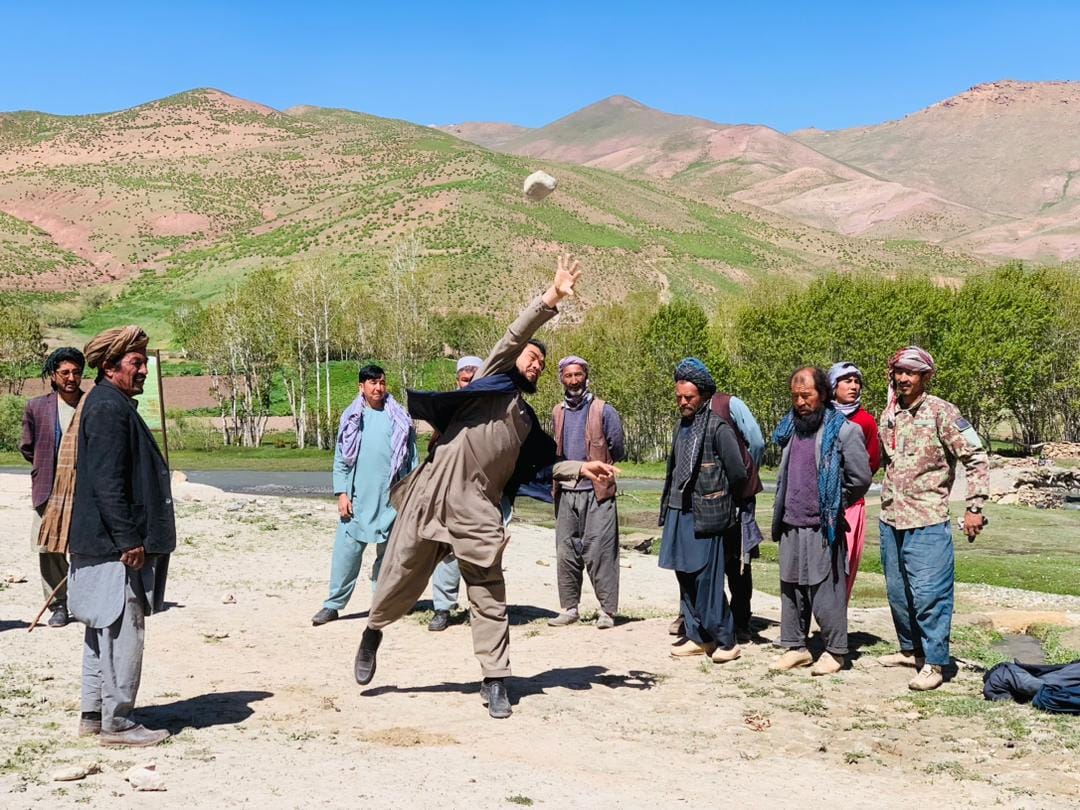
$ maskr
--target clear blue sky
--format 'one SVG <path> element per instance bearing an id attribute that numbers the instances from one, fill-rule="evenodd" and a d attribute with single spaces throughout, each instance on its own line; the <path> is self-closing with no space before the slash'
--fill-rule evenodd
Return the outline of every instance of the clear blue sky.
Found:
<path id="1" fill-rule="evenodd" d="M 247 0 L 106 2 L 32 2 L 4 0 L 0 4 L 4 33 L 0 57 L 0 110 L 33 109 L 66 114 L 117 110 L 197 86 L 210 86 L 282 109 L 299 103 L 343 107 L 427 124 L 479 120 L 541 125 L 609 95 L 624 94 L 661 109 L 733 123 L 763 123 L 785 131 L 804 126 L 835 128 L 894 119 L 979 83 L 1004 78 L 1031 80 L 1080 79 L 1080 2 L 902 2 L 805 0 L 785 3 L 579 0 L 575 2 L 418 2 L 375 0 L 291 3 Z"/>

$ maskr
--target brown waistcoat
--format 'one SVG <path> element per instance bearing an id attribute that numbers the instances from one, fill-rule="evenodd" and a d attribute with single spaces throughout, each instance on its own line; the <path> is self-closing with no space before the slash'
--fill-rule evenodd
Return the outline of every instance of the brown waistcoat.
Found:
<path id="1" fill-rule="evenodd" d="M 586 422 L 585 437 L 588 461 L 601 461 L 608 464 L 613 463 L 606 437 L 603 430 L 603 414 L 606 402 L 595 396 L 590 404 Z M 557 403 L 552 410 L 553 427 L 557 456 L 563 457 L 564 403 Z M 616 494 L 616 484 L 613 480 L 605 483 L 593 482 L 594 491 L 598 502 L 604 502 Z M 557 481 L 554 486 L 556 496 L 561 486 Z"/>

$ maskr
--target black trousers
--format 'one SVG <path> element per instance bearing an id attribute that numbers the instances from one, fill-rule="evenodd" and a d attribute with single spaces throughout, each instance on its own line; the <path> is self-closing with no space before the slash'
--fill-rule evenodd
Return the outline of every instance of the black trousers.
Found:
<path id="1" fill-rule="evenodd" d="M 741 563 L 742 539 L 741 525 L 737 521 L 734 526 L 728 528 L 723 534 L 724 564 L 728 588 L 731 594 L 730 608 L 736 632 L 750 632 L 751 610 L 751 601 L 753 586 L 751 564 L 749 560 L 743 567 Z"/>

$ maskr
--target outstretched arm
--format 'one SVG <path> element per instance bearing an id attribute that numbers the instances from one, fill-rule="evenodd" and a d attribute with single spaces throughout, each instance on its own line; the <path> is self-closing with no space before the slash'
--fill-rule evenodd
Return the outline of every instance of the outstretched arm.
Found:
<path id="1" fill-rule="evenodd" d="M 581 274 L 578 261 L 567 254 L 559 257 L 553 283 L 544 293 L 531 301 L 508 328 L 473 379 L 507 371 L 512 367 L 528 341 L 542 325 L 557 314 L 557 305 L 566 298 L 574 294 L 574 286 Z"/>

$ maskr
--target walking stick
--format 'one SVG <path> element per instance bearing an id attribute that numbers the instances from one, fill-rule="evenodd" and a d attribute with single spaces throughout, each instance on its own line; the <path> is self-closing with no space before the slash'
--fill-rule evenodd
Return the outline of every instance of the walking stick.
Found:
<path id="1" fill-rule="evenodd" d="M 28 633 L 33 631 L 39 621 L 52 602 L 53 599 L 60 589 L 67 581 L 67 577 L 66 575 L 56 587 L 55 587 L 47 598 L 44 604 L 31 623 L 28 629 Z"/>

